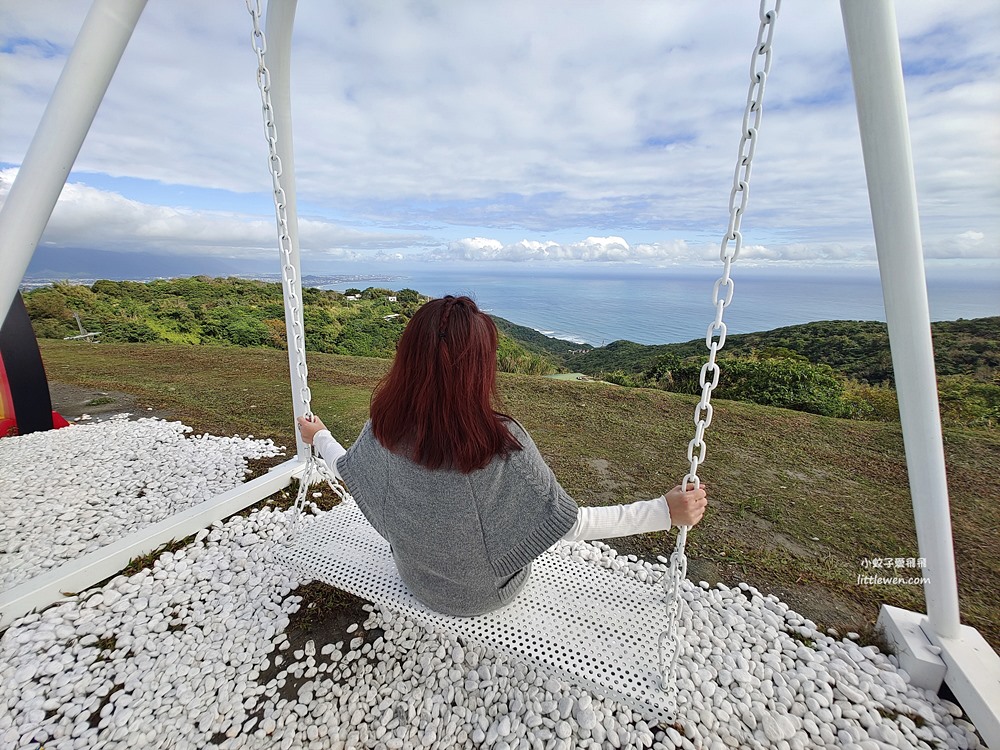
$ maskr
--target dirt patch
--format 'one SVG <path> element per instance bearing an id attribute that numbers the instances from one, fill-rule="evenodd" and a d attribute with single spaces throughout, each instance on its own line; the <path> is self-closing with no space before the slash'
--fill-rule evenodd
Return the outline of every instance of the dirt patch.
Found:
<path id="1" fill-rule="evenodd" d="M 124 392 L 94 389 L 58 382 L 49 381 L 49 386 L 52 408 L 70 422 L 102 421 L 120 413 L 128 413 L 130 419 L 153 417 L 164 419 L 175 419 L 171 415 L 143 403 L 135 397 Z"/>
<path id="2" fill-rule="evenodd" d="M 598 505 L 609 504 L 619 502 L 622 495 L 620 488 L 620 483 L 613 478 L 610 469 L 610 462 L 602 458 L 590 458 L 587 463 L 597 476 L 597 480 L 594 486 L 593 498 Z"/>
<path id="3" fill-rule="evenodd" d="M 766 593 L 774 593 L 793 610 L 815 622 L 821 629 L 834 628 L 842 635 L 849 631 L 864 632 L 871 624 L 871 618 L 867 608 L 838 594 L 830 589 L 811 583 L 809 585 L 773 586 Z"/>
<path id="4" fill-rule="evenodd" d="M 362 625 L 367 619 L 373 605 L 361 598 L 319 582 L 312 582 L 299 587 L 292 595 L 302 599 L 300 608 L 290 616 L 289 624 L 283 633 L 287 636 L 287 645 L 283 644 L 276 651 L 283 654 L 283 664 L 276 663 L 277 659 L 272 659 L 269 668 L 259 675 L 257 683 L 264 685 L 282 673 L 288 665 L 289 657 L 297 651 L 306 649 L 307 642 L 312 641 L 315 645 L 316 662 L 331 665 L 332 660 L 321 653 L 322 647 L 333 643 L 343 654 L 350 650 L 348 644 L 357 637 L 368 643 L 373 643 L 384 635 L 384 631 L 377 628 L 367 630 Z M 279 697 L 294 701 L 301 687 L 311 681 L 312 677 L 287 675 L 279 690 Z M 358 625 L 357 629 L 349 632 L 351 625 Z"/>
<path id="5" fill-rule="evenodd" d="M 727 511 L 716 515 L 716 523 L 719 518 L 737 519 L 739 523 L 732 523 L 732 529 L 737 535 L 749 538 L 771 550 L 782 550 L 802 560 L 814 561 L 831 552 L 824 547 L 817 538 L 809 542 L 802 542 L 776 529 L 775 524 L 770 520 L 759 515 L 746 505 L 712 498 L 712 502 L 718 510 Z"/>

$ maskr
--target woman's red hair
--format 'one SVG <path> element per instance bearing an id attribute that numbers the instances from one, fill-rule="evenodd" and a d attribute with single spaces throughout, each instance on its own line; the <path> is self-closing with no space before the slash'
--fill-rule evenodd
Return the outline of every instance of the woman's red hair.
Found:
<path id="1" fill-rule="evenodd" d="M 400 338 L 392 367 L 376 389 L 371 405 L 371 421 L 375 437 L 387 449 L 405 455 L 417 463 L 430 469 L 455 469 L 465 473 L 484 467 L 497 455 L 506 455 L 522 447 L 508 429 L 504 418 L 495 411 L 497 329 L 489 316 L 481 312 L 471 298 L 446 296 L 426 303 L 415 313 Z"/>

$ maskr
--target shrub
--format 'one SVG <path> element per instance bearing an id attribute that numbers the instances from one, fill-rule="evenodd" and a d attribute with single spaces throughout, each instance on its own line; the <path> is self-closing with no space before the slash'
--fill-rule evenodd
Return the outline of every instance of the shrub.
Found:
<path id="1" fill-rule="evenodd" d="M 629 374 L 621 370 L 614 371 L 601 374 L 601 379 L 607 382 L 627 387 L 642 387 L 646 384 L 642 380 L 642 376 Z"/>
<path id="2" fill-rule="evenodd" d="M 160 336 L 154 329 L 144 322 L 140 321 L 121 320 L 108 323 L 102 326 L 101 340 L 115 342 L 136 343 L 151 342 L 160 340 Z"/>
<path id="3" fill-rule="evenodd" d="M 555 372 L 554 366 L 538 354 L 525 352 L 519 355 L 498 355 L 497 364 L 497 369 L 502 372 L 532 375 L 546 375 Z"/>
<path id="4" fill-rule="evenodd" d="M 70 322 L 74 320 L 73 312 L 68 306 L 68 301 L 66 297 L 60 290 L 50 287 L 43 287 L 23 295 L 25 306 L 30 318 L 34 321 L 49 319 L 56 321 Z"/>
<path id="5" fill-rule="evenodd" d="M 60 321 L 49 318 L 44 318 L 36 320 L 32 320 L 32 325 L 36 338 L 47 338 L 60 339 L 77 333 L 78 330 Z"/>
<path id="6" fill-rule="evenodd" d="M 850 380 L 844 389 L 844 400 L 846 407 L 846 416 L 853 419 L 882 422 L 899 422 L 899 408 L 895 390 L 888 386 L 875 386 Z"/>
<path id="7" fill-rule="evenodd" d="M 780 358 L 730 357 L 718 360 L 722 373 L 718 386 L 713 393 L 720 398 L 745 401 L 836 417 L 846 415 L 847 409 L 843 400 L 844 382 L 830 366 Z M 669 372 L 673 382 L 670 390 L 694 394 L 702 392 L 699 380 L 703 362 L 687 360 Z"/>
<path id="8" fill-rule="evenodd" d="M 287 338 L 286 325 L 283 318 L 269 318 L 263 321 L 269 332 L 270 346 L 280 349 L 287 349 Z"/>
<path id="9" fill-rule="evenodd" d="M 389 358 L 394 355 L 396 343 L 402 331 L 402 326 L 398 319 L 385 320 L 377 314 L 372 317 L 356 317 L 346 321 L 333 340 L 333 352 L 346 355 Z"/>
<path id="10" fill-rule="evenodd" d="M 498 338 L 497 367 L 498 371 L 503 372 L 533 375 L 546 375 L 555 371 L 555 367 L 544 357 L 538 354 L 527 351 L 517 342 L 501 332 Z"/>
<path id="11" fill-rule="evenodd" d="M 223 328 L 223 338 L 229 342 L 238 346 L 265 346 L 271 344 L 271 332 L 268 327 L 258 320 L 248 317 L 244 317 L 235 320 Z"/>
<path id="12" fill-rule="evenodd" d="M 982 382 L 969 375 L 952 375 L 939 378 L 938 389 L 942 421 L 948 424 L 969 427 L 982 427 L 995 428 L 1000 422 L 1000 385 L 995 382 Z"/>

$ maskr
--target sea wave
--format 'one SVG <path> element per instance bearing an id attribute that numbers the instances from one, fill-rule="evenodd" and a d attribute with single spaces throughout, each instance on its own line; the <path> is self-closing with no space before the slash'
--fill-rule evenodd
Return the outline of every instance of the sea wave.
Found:
<path id="1" fill-rule="evenodd" d="M 571 334 L 564 334 L 557 331 L 534 328 L 534 330 L 546 336 L 582 345 L 588 343 L 585 339 L 579 336 Z"/>

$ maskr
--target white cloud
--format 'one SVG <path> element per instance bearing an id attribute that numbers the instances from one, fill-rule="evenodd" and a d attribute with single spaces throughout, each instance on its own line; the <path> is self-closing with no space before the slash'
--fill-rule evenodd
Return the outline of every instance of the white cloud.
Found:
<path id="1" fill-rule="evenodd" d="M 746 70 L 756 32 L 756 3 L 677 1 L 668 4 L 515 0 L 502 4 L 431 2 L 407 5 L 301 3 L 292 62 L 299 200 L 328 209 L 338 221 L 418 232 L 421 246 L 433 239 L 444 253 L 516 259 L 558 258 L 666 262 L 683 251 L 666 240 L 643 244 L 653 233 L 685 238 L 688 254 L 722 231 L 747 84 Z M 241 3 L 208 3 L 192 14 L 190 3 L 151 3 L 145 11 L 78 160 L 81 171 L 244 193 L 269 189 L 247 15 Z M 837 2 L 782 5 L 747 218 L 748 257 L 855 257 L 872 241 L 854 106 Z M 999 199 L 1000 146 L 993 131 L 1000 106 L 1000 60 L 995 43 L 1000 11 L 993 0 L 968 0 L 942 12 L 934 0 L 897 2 L 923 231 L 930 253 L 986 253 L 955 238 L 972 226 L 991 239 L 1000 234 Z M 0 6 L 0 105 L 19 115 L 0 118 L 0 161 L 19 164 L 86 7 L 54 0 Z M 142 198 L 145 208 L 116 204 L 152 241 L 175 233 L 196 248 L 198 232 L 206 232 L 205 246 L 264 247 L 250 217 L 164 208 L 160 215 Z M 621 245 L 528 240 L 495 248 L 462 245 L 471 234 L 508 236 L 621 235 Z M 77 208 L 75 229 L 82 232 L 90 207 L 94 241 L 118 241 L 125 231 L 113 210 L 95 200 Z M 318 247 L 374 246 L 327 225 L 315 227 Z"/>
<path id="2" fill-rule="evenodd" d="M 119 194 L 94 188 L 82 183 L 70 182 L 64 187 L 42 239 L 44 243 L 51 245 L 113 250 L 136 249 L 176 255 L 210 255 L 222 257 L 269 257 L 276 253 L 277 235 L 274 221 L 230 212 L 209 211 L 153 205 L 129 199 Z M 427 239 L 420 236 L 358 231 L 315 220 L 299 219 L 300 245 L 303 252 L 329 258 L 356 260 L 371 257 L 372 252 L 406 245 L 425 244 Z M 18 169 L 0 169 L 0 205 L 4 202 Z"/>
<path id="3" fill-rule="evenodd" d="M 975 230 L 968 230 L 953 236 L 947 237 L 929 244 L 925 242 L 925 254 L 928 258 L 943 259 L 983 259 L 1000 260 L 1000 244 L 996 236 L 989 237 L 983 232 Z"/>
<path id="4" fill-rule="evenodd" d="M 426 260 L 493 261 L 559 261 L 633 263 L 662 266 L 701 266 L 721 264 L 719 245 L 700 243 L 694 244 L 679 240 L 664 242 L 630 244 L 620 236 L 590 237 L 578 242 L 564 243 L 524 240 L 506 245 L 499 240 L 480 237 L 466 238 L 449 243 L 445 248 L 418 256 Z M 751 244 L 743 246 L 738 261 L 746 266 L 770 263 L 798 263 L 819 264 L 833 262 L 854 265 L 869 265 L 875 262 L 874 246 L 864 244 L 850 245 L 834 243 Z"/>
<path id="5" fill-rule="evenodd" d="M 498 240 L 479 237 L 466 238 L 451 242 L 443 250 L 427 253 L 425 258 L 436 260 L 446 259 L 472 261 L 537 261 L 541 262 L 565 260 L 596 262 L 633 262 L 646 260 L 667 261 L 679 259 L 686 253 L 686 243 L 640 244 L 633 247 L 623 238 L 615 236 L 605 237 L 590 237 L 578 242 L 565 244 L 552 241 L 523 240 L 505 245 Z"/>
<path id="6" fill-rule="evenodd" d="M 114 250 L 137 250 L 172 255 L 193 255 L 232 258 L 271 258 L 276 251 L 275 221 L 238 213 L 152 205 L 73 181 L 65 186 L 41 241 L 46 245 Z M 590 236 L 576 242 L 524 239 L 510 243 L 482 236 L 456 239 L 434 249 L 434 240 L 423 234 L 359 231 L 323 221 L 300 218 L 300 243 L 303 254 L 318 260 L 397 262 L 406 260 L 486 262 L 490 261 L 547 263 L 560 261 L 662 265 L 710 265 L 719 263 L 719 244 L 681 240 L 631 243 L 621 236 Z M 744 244 L 738 261 L 748 265 L 775 263 L 821 264 L 830 262 L 869 265 L 875 262 L 875 249 L 870 242 L 838 243 L 836 242 Z M 1000 259 L 996 242 L 979 230 L 968 230 L 924 245 L 925 257 L 936 259 Z M 18 169 L 0 169 L 0 207 L 4 202 Z"/>

